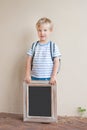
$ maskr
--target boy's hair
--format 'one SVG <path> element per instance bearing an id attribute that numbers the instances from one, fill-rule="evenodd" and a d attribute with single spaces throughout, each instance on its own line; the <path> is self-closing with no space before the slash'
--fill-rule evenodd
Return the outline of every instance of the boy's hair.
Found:
<path id="1" fill-rule="evenodd" d="M 53 29 L 53 25 L 52 21 L 48 18 L 46 17 L 42 17 L 44 18 L 41 18 L 37 21 L 36 26 L 36 28 L 38 28 L 43 24 L 50 24 L 50 28 Z"/>

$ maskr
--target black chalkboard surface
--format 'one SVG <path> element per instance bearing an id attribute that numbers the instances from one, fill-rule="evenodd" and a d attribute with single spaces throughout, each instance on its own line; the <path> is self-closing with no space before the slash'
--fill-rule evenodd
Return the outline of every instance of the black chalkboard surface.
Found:
<path id="1" fill-rule="evenodd" d="M 51 115 L 51 87 L 48 86 L 44 87 L 40 86 L 42 87 L 35 86 L 31 87 L 33 86 L 30 86 L 28 91 L 29 93 L 29 98 L 28 96 L 29 100 L 28 99 L 29 103 L 29 110 L 28 114 L 31 116 L 45 116 L 50 117 Z"/>
<path id="2" fill-rule="evenodd" d="M 24 81 L 23 88 L 23 117 L 24 121 L 35 122 L 56 122 L 57 120 L 57 92 L 56 94 L 57 90 L 57 86 L 55 85 L 51 85 L 50 86 L 49 81 L 33 81 L 29 84 L 26 84 Z"/>

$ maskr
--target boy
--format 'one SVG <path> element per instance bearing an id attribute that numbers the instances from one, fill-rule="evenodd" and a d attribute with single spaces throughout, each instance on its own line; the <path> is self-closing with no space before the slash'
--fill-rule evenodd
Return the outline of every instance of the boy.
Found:
<path id="1" fill-rule="evenodd" d="M 32 47 L 29 51 L 28 49 L 27 56 L 26 70 L 25 77 L 25 81 L 26 83 L 30 83 L 32 79 L 33 80 L 49 80 L 49 82 L 51 85 L 55 85 L 56 83 L 56 77 L 58 69 L 59 62 L 59 58 L 61 55 L 56 45 L 55 46 L 55 50 L 53 54 L 54 60 L 52 60 L 50 52 L 50 42 L 51 42 L 49 38 L 51 33 L 52 33 L 53 29 L 53 25 L 51 20 L 45 17 L 40 19 L 39 19 L 37 23 L 36 22 L 36 27 L 39 40 L 38 41 L 36 47 L 35 45 L 35 49 L 34 51 L 36 52 L 33 52 L 33 48 Z M 31 69 L 31 64 L 33 61 L 32 72 Z M 33 60 L 32 62 L 32 58 L 33 56 Z M 34 57 L 33 55 L 34 53 Z"/>

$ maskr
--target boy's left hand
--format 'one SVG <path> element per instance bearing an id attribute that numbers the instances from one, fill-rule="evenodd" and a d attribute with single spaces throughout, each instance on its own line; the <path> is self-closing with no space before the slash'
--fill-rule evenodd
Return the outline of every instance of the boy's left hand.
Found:
<path id="1" fill-rule="evenodd" d="M 55 85 L 57 81 L 56 82 L 56 77 L 51 77 L 50 81 L 49 82 L 51 85 Z"/>

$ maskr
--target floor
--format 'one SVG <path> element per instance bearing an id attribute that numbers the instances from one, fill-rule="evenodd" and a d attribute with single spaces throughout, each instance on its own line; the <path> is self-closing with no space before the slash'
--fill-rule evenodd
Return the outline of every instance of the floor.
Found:
<path id="1" fill-rule="evenodd" d="M 73 117 L 58 117 L 58 122 L 56 123 L 44 124 L 46 123 L 32 123 L 26 122 L 28 123 L 23 122 L 23 116 L 21 115 L 14 114 L 4 113 L 0 113 L 0 130 L 87 130 L 87 118 Z"/>

